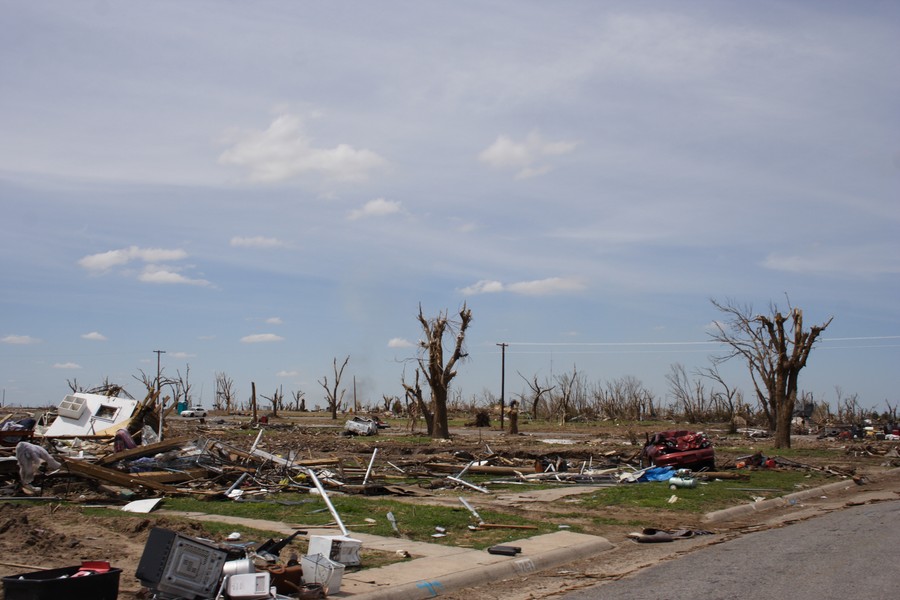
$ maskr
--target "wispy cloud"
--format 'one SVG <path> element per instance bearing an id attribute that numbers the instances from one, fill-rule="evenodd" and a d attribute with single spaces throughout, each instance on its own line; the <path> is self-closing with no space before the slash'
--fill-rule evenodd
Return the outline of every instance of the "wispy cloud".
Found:
<path id="1" fill-rule="evenodd" d="M 265 323 L 269 324 L 278 325 L 283 324 L 283 320 L 279 317 L 270 317 L 265 320 Z"/>
<path id="2" fill-rule="evenodd" d="M 247 237 L 240 237 L 236 236 L 231 238 L 230 243 L 231 247 L 262 248 L 269 248 L 285 246 L 285 243 L 278 239 L 261 236 Z"/>
<path id="3" fill-rule="evenodd" d="M 72 362 L 68 362 L 64 363 L 56 363 L 52 365 L 52 368 L 56 369 L 71 370 L 75 370 L 83 368 L 79 364 Z"/>
<path id="4" fill-rule="evenodd" d="M 503 169 L 516 170 L 516 178 L 521 179 L 542 175 L 552 170 L 551 164 L 545 161 L 549 157 L 563 155 L 571 152 L 577 147 L 577 142 L 564 140 L 556 141 L 545 141 L 539 133 L 531 132 L 523 141 L 517 142 L 504 135 L 500 135 L 493 143 L 479 154 L 479 160 L 496 169 Z"/>
<path id="5" fill-rule="evenodd" d="M 351 211 L 347 219 L 354 220 L 366 217 L 381 217 L 401 212 L 401 202 L 397 201 L 389 201 L 382 198 L 377 198 L 366 203 L 363 207 Z"/>
<path id="6" fill-rule="evenodd" d="M 585 284 L 580 279 L 555 277 L 539 280 L 516 282 L 508 284 L 493 280 L 481 280 L 460 290 L 465 295 L 473 295 L 505 292 L 524 295 L 548 295 L 578 292 L 585 289 Z"/>
<path id="7" fill-rule="evenodd" d="M 89 333 L 83 334 L 82 333 L 81 338 L 86 340 L 93 341 L 107 341 L 108 338 L 102 334 L 98 332 L 94 331 Z"/>
<path id="8" fill-rule="evenodd" d="M 24 345 L 35 344 L 40 343 L 41 340 L 27 335 L 16 335 L 12 334 L 4 337 L 0 340 L 0 342 L 8 344 L 17 345 Z"/>
<path id="9" fill-rule="evenodd" d="M 387 347 L 392 348 L 410 348 L 414 346 L 413 343 L 403 338 L 396 337 L 389 340 L 387 346 Z"/>
<path id="10" fill-rule="evenodd" d="M 243 343 L 257 343 L 276 342 L 283 341 L 284 338 L 275 334 L 267 333 L 262 334 L 257 334 L 249 335 L 244 337 L 239 340 Z"/>
<path id="11" fill-rule="evenodd" d="M 77 261 L 80 266 L 92 272 L 103 272 L 117 266 L 123 266 L 135 260 L 139 260 L 148 263 L 165 262 L 179 260 L 186 258 L 188 254 L 182 249 L 141 248 L 134 245 L 130 247 L 86 256 Z"/>
<path id="12" fill-rule="evenodd" d="M 204 279 L 195 279 L 187 277 L 178 272 L 178 270 L 171 267 L 165 267 L 154 265 L 148 265 L 141 273 L 138 277 L 138 280 L 146 283 L 163 284 L 183 284 L 207 287 L 212 285 L 209 281 Z"/>
<path id="13" fill-rule="evenodd" d="M 210 282 L 201 278 L 192 278 L 182 274 L 183 268 L 159 264 L 185 259 L 188 255 L 183 249 L 144 248 L 134 246 L 88 255 L 78 260 L 78 265 L 95 275 L 104 274 L 116 267 L 125 267 L 136 260 L 147 264 L 137 273 L 137 279 L 142 282 L 157 284 L 181 284 L 201 286 L 211 286 Z M 122 268 L 122 272 L 130 276 L 134 276 L 134 270 Z"/>
<path id="14" fill-rule="evenodd" d="M 275 373 L 277 377 L 295 377 L 299 375 L 299 372 L 296 370 L 281 370 Z"/>
<path id="15" fill-rule="evenodd" d="M 196 354 L 189 353 L 181 351 L 177 352 L 173 352 L 168 355 L 173 358 L 182 359 L 193 358 L 197 356 Z"/>
<path id="16" fill-rule="evenodd" d="M 318 173 L 330 179 L 345 180 L 361 180 L 366 178 L 369 172 L 386 164 L 386 160 L 371 150 L 355 148 L 347 144 L 340 144 L 332 148 L 318 148 L 313 145 L 313 140 L 305 133 L 302 120 L 295 115 L 285 114 L 278 116 L 265 131 L 254 130 L 231 134 L 233 145 L 219 156 L 219 162 L 248 169 L 250 181 L 271 183 L 285 181 L 307 173 Z"/>

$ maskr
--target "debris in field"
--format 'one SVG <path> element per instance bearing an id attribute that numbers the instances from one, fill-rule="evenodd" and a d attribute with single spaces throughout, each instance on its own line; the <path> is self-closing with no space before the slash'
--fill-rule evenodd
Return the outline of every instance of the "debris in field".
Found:
<path id="1" fill-rule="evenodd" d="M 349 420 L 345 424 L 345 435 L 351 435 L 372 436 L 378 434 L 379 425 L 377 420 L 364 417 L 356 416 Z"/>

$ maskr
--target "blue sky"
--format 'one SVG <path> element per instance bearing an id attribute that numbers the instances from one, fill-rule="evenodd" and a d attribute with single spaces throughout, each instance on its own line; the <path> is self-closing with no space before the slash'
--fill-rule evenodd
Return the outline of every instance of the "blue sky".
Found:
<path id="1" fill-rule="evenodd" d="M 453 386 L 466 398 L 500 392 L 500 342 L 507 342 L 507 396 L 523 391 L 524 377 L 550 378 L 577 367 L 594 384 L 633 375 L 664 400 L 670 365 L 709 366 L 709 325 L 720 316 L 709 299 L 802 307 L 809 325 L 835 317 L 801 377 L 801 388 L 834 403 L 837 389 L 877 409 L 898 401 L 900 344 L 900 82 L 895 74 L 900 48 L 900 6 L 892 2 L 653 2 L 639 3 L 561 2 L 1 2 L 0 29 L 0 250 L 0 381 L 7 403 L 54 404 L 67 392 L 67 378 L 90 388 L 108 377 L 139 394 L 138 372 L 155 372 L 157 348 L 167 376 L 190 369 L 195 394 L 211 404 L 216 371 L 231 375 L 243 400 L 255 380 L 259 394 L 304 390 L 309 405 L 324 404 L 320 379 L 349 354 L 345 383 L 355 380 L 363 403 L 401 393 L 400 376 L 412 377 L 420 302 L 427 317 L 468 304 L 473 312 L 468 351 Z M 750 396 L 745 369 L 736 363 L 724 372 Z"/>

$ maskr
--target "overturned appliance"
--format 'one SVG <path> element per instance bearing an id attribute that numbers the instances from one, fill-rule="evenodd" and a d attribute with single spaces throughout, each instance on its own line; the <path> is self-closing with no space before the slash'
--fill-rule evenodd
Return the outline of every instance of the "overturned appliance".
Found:
<path id="1" fill-rule="evenodd" d="M 696 432 L 685 430 L 675 430 L 656 433 L 649 437 L 643 448 L 640 459 L 658 467 L 691 468 L 695 470 L 708 469 L 715 470 L 715 452 L 711 442 L 703 432 Z"/>

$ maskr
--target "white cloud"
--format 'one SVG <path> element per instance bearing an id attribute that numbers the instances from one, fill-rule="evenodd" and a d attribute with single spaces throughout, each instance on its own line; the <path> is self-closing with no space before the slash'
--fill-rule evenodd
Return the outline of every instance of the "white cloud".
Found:
<path id="1" fill-rule="evenodd" d="M 230 243 L 231 247 L 247 247 L 264 248 L 281 247 L 285 245 L 282 241 L 275 238 L 270 238 L 261 236 L 249 237 L 240 237 L 236 236 L 231 238 Z"/>
<path id="2" fill-rule="evenodd" d="M 296 370 L 281 370 L 276 373 L 277 378 L 278 377 L 295 377 L 299 375 L 299 372 Z"/>
<path id="3" fill-rule="evenodd" d="M 183 249 L 142 248 L 135 246 L 129 247 L 86 256 L 80 259 L 78 263 L 81 267 L 95 274 L 102 274 L 115 267 L 123 267 L 134 261 L 140 261 L 147 263 L 137 276 L 138 280 L 146 283 L 167 284 L 182 284 L 202 286 L 211 286 L 210 282 L 204 279 L 191 278 L 181 274 L 180 269 L 172 266 L 162 266 L 158 263 L 181 260 L 189 256 Z M 122 271 L 132 275 L 134 271 Z"/>
<path id="4" fill-rule="evenodd" d="M 474 284 L 466 287 L 461 290 L 464 295 L 473 295 L 489 293 L 496 293 L 504 291 L 504 287 L 502 283 L 498 281 L 488 280 L 480 280 Z"/>
<path id="5" fill-rule="evenodd" d="M 116 266 L 122 266 L 134 260 L 140 260 L 148 263 L 173 261 L 185 258 L 188 254 L 182 249 L 142 248 L 135 246 L 86 256 L 79 260 L 78 264 L 89 271 L 102 272 Z"/>
<path id="6" fill-rule="evenodd" d="M 219 162 L 246 168 L 250 173 L 249 180 L 257 182 L 279 182 L 288 180 L 305 173 L 319 173 L 331 179 L 346 180 L 364 180 L 370 171 L 386 164 L 385 160 L 375 152 L 365 149 L 357 149 L 347 144 L 340 144 L 331 149 L 313 147 L 311 139 L 305 134 L 301 118 L 288 114 L 283 114 L 275 119 L 265 131 L 246 131 L 235 134 L 233 146 L 220 155 Z"/>
<path id="7" fill-rule="evenodd" d="M 407 340 L 403 338 L 393 338 L 388 341 L 387 347 L 392 348 L 408 348 L 413 347 L 414 344 Z"/>
<path id="8" fill-rule="evenodd" d="M 266 333 L 264 334 L 257 334 L 249 335 L 244 337 L 239 340 L 243 343 L 259 343 L 274 342 L 283 341 L 284 338 L 275 334 Z"/>
<path id="9" fill-rule="evenodd" d="M 185 352 L 174 352 L 169 355 L 169 356 L 173 358 L 181 359 L 192 358 L 196 357 L 196 354 L 193 354 Z"/>
<path id="10" fill-rule="evenodd" d="M 528 295 L 545 295 L 561 293 L 575 292 L 583 290 L 585 287 L 584 283 L 579 280 L 571 278 L 562 278 L 556 277 L 540 280 L 512 283 L 507 286 L 507 290 L 513 293 Z"/>
<path id="11" fill-rule="evenodd" d="M 283 324 L 283 320 L 279 317 L 270 317 L 265 320 L 266 324 L 271 324 L 278 325 Z"/>
<path id="12" fill-rule="evenodd" d="M 95 331 L 81 335 L 82 339 L 93 341 L 107 341 L 108 338 L 102 334 Z"/>
<path id="13" fill-rule="evenodd" d="M 148 265 L 138 277 L 139 280 L 146 283 L 163 284 L 183 284 L 201 286 L 211 286 L 210 282 L 204 279 L 194 279 L 186 277 L 175 270 L 171 268 L 167 268 L 156 265 Z"/>
<path id="14" fill-rule="evenodd" d="M 72 362 L 65 363 L 57 363 L 52 365 L 52 368 L 56 369 L 73 370 L 81 369 L 82 367 L 76 363 Z"/>
<path id="15" fill-rule="evenodd" d="M 0 342 L 9 344 L 18 345 L 24 345 L 40 343 L 41 340 L 27 335 L 16 335 L 12 334 L 6 336 L 0 340 Z"/>
<path id="16" fill-rule="evenodd" d="M 577 142 L 571 141 L 545 141 L 538 132 L 530 132 L 523 142 L 516 142 L 504 135 L 500 135 L 493 143 L 479 154 L 479 160 L 493 168 L 500 169 L 517 169 L 516 178 L 520 179 L 533 177 L 545 174 L 552 170 L 552 165 L 543 162 L 547 157 L 563 155 L 571 152 L 577 147 Z"/>
<path id="17" fill-rule="evenodd" d="M 380 217 L 401 212 L 401 202 L 397 201 L 389 201 L 382 198 L 378 198 L 368 202 L 361 208 L 351 211 L 347 219 L 354 220 L 365 217 Z"/>
<path id="18" fill-rule="evenodd" d="M 582 291 L 586 287 L 581 280 L 573 278 L 564 278 L 556 277 L 539 280 L 516 282 L 508 284 L 491 280 L 482 280 L 461 290 L 464 295 L 472 295 L 505 292 L 526 295 L 547 295 Z"/>

